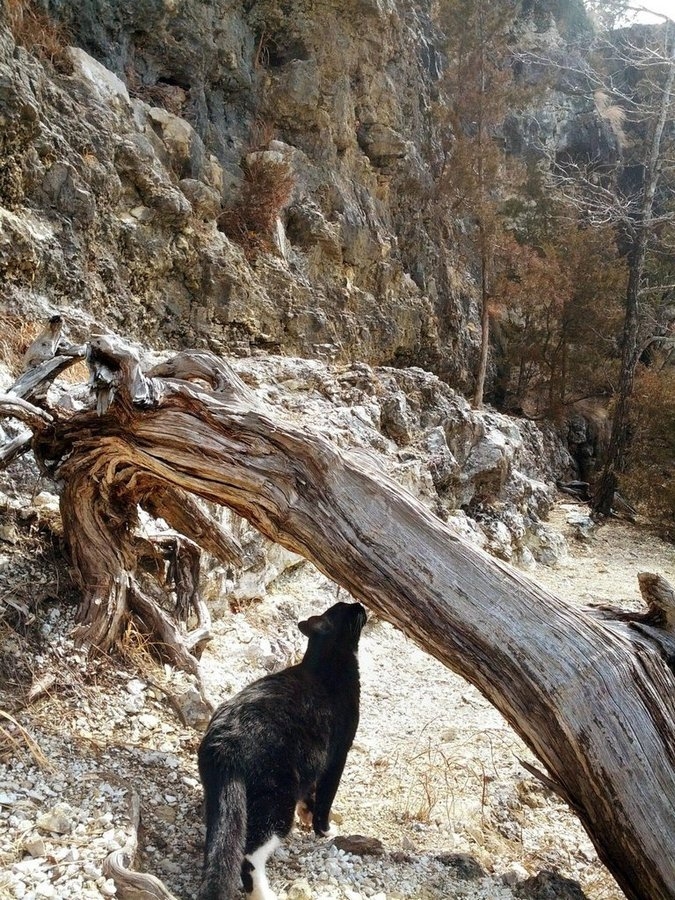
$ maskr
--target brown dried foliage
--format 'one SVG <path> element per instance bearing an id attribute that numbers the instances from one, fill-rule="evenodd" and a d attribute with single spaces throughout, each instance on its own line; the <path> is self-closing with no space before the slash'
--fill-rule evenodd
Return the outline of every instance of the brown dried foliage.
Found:
<path id="1" fill-rule="evenodd" d="M 41 330 L 41 324 L 35 321 L 27 320 L 20 316 L 7 313 L 0 313 L 0 358 L 8 367 L 12 375 L 18 375 L 22 367 L 22 359 L 29 346 Z"/>
<path id="2" fill-rule="evenodd" d="M 31 53 L 43 61 L 48 61 L 59 71 L 65 74 L 72 74 L 73 66 L 68 51 L 68 46 L 72 41 L 72 37 L 66 26 L 54 20 L 38 6 L 35 0 L 5 0 L 5 9 L 9 24 L 17 44 L 24 47 Z"/>
<path id="3" fill-rule="evenodd" d="M 263 156 L 254 156 L 244 165 L 244 180 L 239 198 L 233 206 L 223 211 L 218 220 L 218 227 L 230 238 L 242 246 L 247 255 L 254 256 L 260 252 L 269 251 L 274 248 L 273 236 L 276 220 L 290 197 L 294 186 L 294 179 L 289 166 L 285 161 L 272 160 Z"/>
<path id="4" fill-rule="evenodd" d="M 638 371 L 633 398 L 632 431 L 632 442 L 625 474 L 621 480 L 621 485 L 628 495 L 630 500 L 638 505 L 638 510 L 660 528 L 671 539 L 675 540 L 675 369 L 671 367 L 662 370 L 642 369 Z"/>

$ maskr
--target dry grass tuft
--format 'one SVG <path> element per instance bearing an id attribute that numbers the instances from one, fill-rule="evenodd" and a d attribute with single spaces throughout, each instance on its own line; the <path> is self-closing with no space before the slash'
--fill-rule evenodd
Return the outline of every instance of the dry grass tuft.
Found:
<path id="1" fill-rule="evenodd" d="M 406 754 L 404 764 L 407 773 L 408 787 L 403 805 L 401 817 L 402 821 L 428 824 L 437 819 L 452 823 L 456 816 L 456 794 L 459 786 L 475 796 L 483 798 L 481 808 L 485 807 L 485 770 L 480 758 L 469 765 L 465 759 L 455 760 L 439 745 L 430 738 L 421 737 L 420 746 L 411 754 Z"/>
<path id="2" fill-rule="evenodd" d="M 33 739 L 25 728 L 10 714 L 0 708 L 0 718 L 9 724 L 0 726 L 0 760 L 12 756 L 18 755 L 24 747 L 28 749 L 35 762 L 41 769 L 51 772 L 56 771 L 42 751 L 38 743 Z"/>
<path id="3" fill-rule="evenodd" d="M 59 71 L 69 75 L 73 70 L 72 61 L 68 52 L 68 46 L 72 41 L 72 36 L 66 26 L 54 20 L 38 6 L 35 0 L 5 0 L 5 7 L 10 26 L 16 42 L 41 60 L 48 61 Z"/>
<path id="4" fill-rule="evenodd" d="M 141 677 L 150 680 L 157 677 L 157 673 L 163 657 L 161 644 L 153 641 L 148 635 L 143 633 L 133 619 L 129 619 L 121 639 L 117 646 L 117 650 L 126 663 Z"/>
<path id="5" fill-rule="evenodd" d="M 261 151 L 269 148 L 269 144 L 276 138 L 276 130 L 274 125 L 268 120 L 256 119 L 251 128 L 248 141 L 249 152 Z"/>
<path id="6" fill-rule="evenodd" d="M 21 370 L 23 357 L 29 346 L 43 328 L 39 322 L 27 320 L 21 316 L 4 313 L 0 313 L 0 357 L 6 364 L 13 375 L 17 376 Z"/>
<path id="7" fill-rule="evenodd" d="M 44 328 L 44 321 L 28 320 L 18 314 L 0 313 L 0 358 L 7 366 L 10 372 L 14 377 L 18 377 L 24 370 L 23 361 L 24 355 L 32 343 Z M 89 371 L 85 362 L 81 360 L 66 368 L 58 378 L 70 384 L 87 383 L 89 376 Z"/>
<path id="8" fill-rule="evenodd" d="M 89 378 L 89 370 L 87 365 L 82 359 L 66 369 L 59 375 L 59 379 L 61 379 L 69 384 L 79 384 L 86 383 Z"/>
<path id="9" fill-rule="evenodd" d="M 261 155 L 252 157 L 244 166 L 244 181 L 240 196 L 235 204 L 221 213 L 217 226 L 230 238 L 242 246 L 247 255 L 254 256 L 261 252 L 274 250 L 273 238 L 276 221 L 291 195 L 295 182 L 290 167 L 286 161 L 277 161 Z"/>

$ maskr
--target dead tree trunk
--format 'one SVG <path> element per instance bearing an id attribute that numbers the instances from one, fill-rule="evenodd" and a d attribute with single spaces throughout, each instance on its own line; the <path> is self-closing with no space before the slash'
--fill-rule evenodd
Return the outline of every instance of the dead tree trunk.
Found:
<path id="1" fill-rule="evenodd" d="M 93 640 L 102 641 L 112 623 L 136 560 L 128 520 L 137 504 L 168 496 L 168 509 L 191 494 L 231 507 L 269 538 L 302 555 L 446 665 L 475 685 L 502 713 L 545 766 L 550 781 L 580 817 L 601 856 L 630 899 L 655 900 L 675 899 L 675 692 L 672 589 L 644 581 L 651 612 L 633 622 L 611 610 L 576 611 L 517 572 L 460 539 L 428 510 L 379 471 L 368 457 L 342 453 L 326 439 L 281 420 L 260 405 L 227 365 L 204 354 L 186 354 L 144 376 L 136 359 L 113 341 L 95 338 L 88 354 L 99 387 L 97 408 L 52 422 L 32 413 L 35 453 L 66 486 L 63 496 L 64 522 L 85 593 L 84 626 Z"/>

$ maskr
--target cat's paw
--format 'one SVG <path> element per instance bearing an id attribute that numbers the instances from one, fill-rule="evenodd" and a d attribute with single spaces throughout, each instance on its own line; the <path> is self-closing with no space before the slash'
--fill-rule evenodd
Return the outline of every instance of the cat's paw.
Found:
<path id="1" fill-rule="evenodd" d="M 338 836 L 339 832 L 335 825 L 331 823 L 324 830 L 323 828 L 317 829 L 315 827 L 315 834 L 317 838 L 326 839 L 331 839 Z"/>

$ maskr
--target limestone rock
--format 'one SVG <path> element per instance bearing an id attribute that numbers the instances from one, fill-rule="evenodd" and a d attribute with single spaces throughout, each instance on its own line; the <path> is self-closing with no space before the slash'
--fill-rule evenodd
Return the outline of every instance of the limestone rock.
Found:
<path id="1" fill-rule="evenodd" d="M 126 105 L 130 105 L 130 97 L 125 83 L 110 70 L 79 47 L 70 47 L 69 52 L 74 68 L 74 77 L 78 77 L 87 82 L 89 87 L 104 101 L 110 101 Z"/>
<path id="2" fill-rule="evenodd" d="M 358 142 L 371 161 L 378 166 L 385 166 L 406 154 L 406 143 L 401 136 L 392 128 L 381 123 L 363 124 L 358 131 Z"/>
<path id="3" fill-rule="evenodd" d="M 310 886 L 306 879 L 299 879 L 291 884 L 287 891 L 287 896 L 288 900 L 312 900 L 314 895 Z"/>
<path id="4" fill-rule="evenodd" d="M 183 178 L 179 183 L 180 188 L 190 203 L 194 215 L 205 221 L 215 220 L 221 211 L 221 199 L 219 194 L 212 188 L 200 181 L 192 178 Z"/>
<path id="5" fill-rule="evenodd" d="M 45 833 L 68 834 L 72 831 L 75 826 L 75 821 L 73 815 L 73 810 L 65 804 L 58 804 L 50 810 L 38 816 L 35 824 L 37 829 Z"/>

